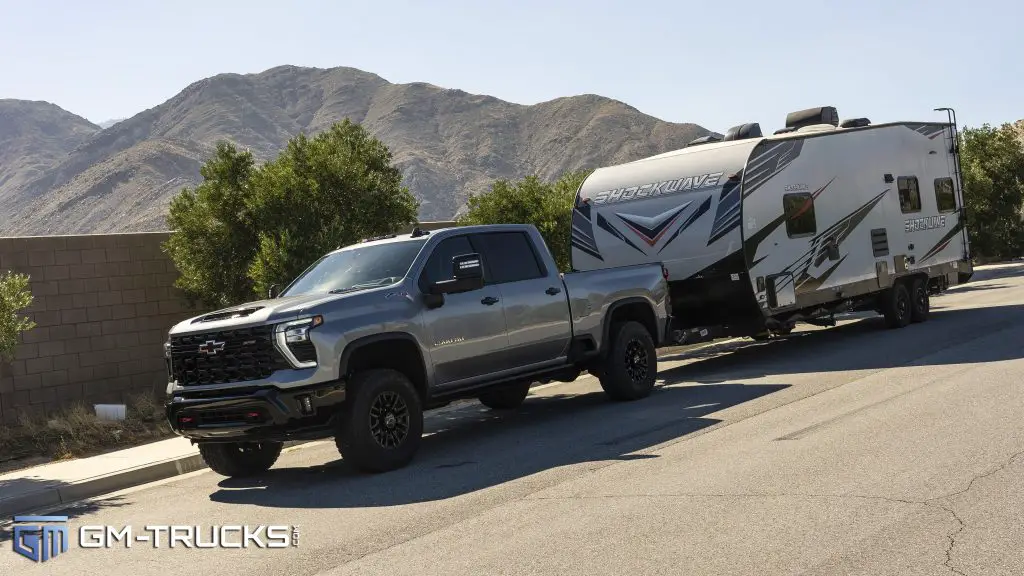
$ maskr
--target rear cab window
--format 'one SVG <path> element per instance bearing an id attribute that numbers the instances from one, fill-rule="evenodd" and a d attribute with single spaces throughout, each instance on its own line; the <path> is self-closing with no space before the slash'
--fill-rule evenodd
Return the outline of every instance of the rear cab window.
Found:
<path id="1" fill-rule="evenodd" d="M 473 235 L 473 244 L 483 257 L 485 269 L 485 283 L 490 284 L 500 284 L 542 278 L 547 275 L 537 255 L 532 241 L 525 232 L 512 231 L 508 232 L 490 232 Z"/>

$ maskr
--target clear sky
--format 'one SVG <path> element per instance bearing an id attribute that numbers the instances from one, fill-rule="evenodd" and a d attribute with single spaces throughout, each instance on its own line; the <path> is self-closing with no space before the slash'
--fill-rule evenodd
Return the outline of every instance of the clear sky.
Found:
<path id="1" fill-rule="evenodd" d="M 663 120 L 695 122 L 721 133 L 734 124 L 757 121 L 766 132 L 782 126 L 787 111 L 833 104 L 844 118 L 865 116 L 877 121 L 943 118 L 933 107 L 955 106 L 962 126 L 1024 119 L 1024 34 L 1020 33 L 1024 4 L 1011 0 L 773 0 L 587 0 L 288 0 L 0 0 L 0 98 L 47 100 L 95 122 L 129 116 L 164 102 L 193 81 L 223 72 L 252 73 L 283 64 L 321 67 L 350 66 L 373 72 L 392 82 L 423 81 L 522 103 L 534 103 L 566 95 L 593 93 L 616 98 Z"/>

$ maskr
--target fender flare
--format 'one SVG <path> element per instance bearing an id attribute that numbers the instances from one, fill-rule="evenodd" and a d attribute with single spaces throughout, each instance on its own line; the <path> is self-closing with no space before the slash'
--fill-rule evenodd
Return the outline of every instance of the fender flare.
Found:
<path id="1" fill-rule="evenodd" d="M 631 296 L 616 301 L 610 305 L 603 321 L 600 355 L 604 355 L 608 350 L 610 345 L 609 340 L 612 323 L 612 319 L 616 310 L 624 306 L 634 304 L 641 304 L 649 310 L 655 322 L 655 329 L 652 335 L 656 346 L 660 343 L 661 338 L 657 332 L 657 315 L 654 308 L 648 300 L 642 297 L 636 296 Z"/>

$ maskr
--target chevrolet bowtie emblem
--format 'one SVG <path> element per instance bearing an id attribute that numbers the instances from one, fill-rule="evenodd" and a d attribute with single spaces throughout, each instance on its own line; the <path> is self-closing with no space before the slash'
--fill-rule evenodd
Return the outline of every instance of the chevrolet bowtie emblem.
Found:
<path id="1" fill-rule="evenodd" d="M 219 351 L 223 351 L 225 347 L 225 342 L 218 342 L 213 340 L 209 340 L 199 346 L 198 351 L 200 354 L 213 355 L 217 354 Z"/>

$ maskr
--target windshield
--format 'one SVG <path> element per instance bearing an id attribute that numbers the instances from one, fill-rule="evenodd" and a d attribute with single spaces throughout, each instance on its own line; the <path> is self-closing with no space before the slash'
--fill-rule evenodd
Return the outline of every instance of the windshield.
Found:
<path id="1" fill-rule="evenodd" d="M 315 293 L 339 293 L 392 284 L 404 278 L 426 240 L 404 241 L 353 247 L 324 256 L 299 277 L 281 296 L 291 296 Z"/>

